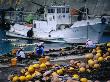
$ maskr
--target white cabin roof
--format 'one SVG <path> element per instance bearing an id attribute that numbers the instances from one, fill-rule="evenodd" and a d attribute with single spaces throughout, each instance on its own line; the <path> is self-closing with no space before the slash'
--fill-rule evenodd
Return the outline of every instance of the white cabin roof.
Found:
<path id="1" fill-rule="evenodd" d="M 65 8 L 69 8 L 71 6 L 67 5 L 53 5 L 51 6 L 50 5 L 50 9 L 51 7 L 55 8 L 63 8 L 61 7 Z"/>
<path id="2" fill-rule="evenodd" d="M 71 28 L 74 27 L 87 26 L 89 22 L 89 25 L 93 25 L 96 24 L 101 23 L 101 21 L 98 17 L 97 19 L 93 19 L 87 20 L 78 21 L 74 22 L 74 23 L 71 27 Z"/>

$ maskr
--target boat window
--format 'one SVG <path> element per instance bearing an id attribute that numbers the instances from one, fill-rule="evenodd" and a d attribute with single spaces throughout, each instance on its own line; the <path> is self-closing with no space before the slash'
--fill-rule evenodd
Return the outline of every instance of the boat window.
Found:
<path id="1" fill-rule="evenodd" d="M 55 13 L 55 9 L 51 9 L 53 8 L 49 9 L 48 8 L 48 13 Z"/>
<path id="2" fill-rule="evenodd" d="M 48 9 L 48 13 L 52 12 L 50 11 L 52 10 Z"/>
<path id="3" fill-rule="evenodd" d="M 66 13 L 69 13 L 69 8 L 66 8 Z"/>
<path id="4" fill-rule="evenodd" d="M 57 13 L 61 13 L 61 8 L 57 8 Z"/>
<path id="5" fill-rule="evenodd" d="M 36 24 L 34 22 L 33 27 L 36 28 Z"/>
<path id="6" fill-rule="evenodd" d="M 65 8 L 62 8 L 62 13 L 65 13 Z"/>
<path id="7" fill-rule="evenodd" d="M 55 13 L 55 9 L 51 9 L 51 13 Z"/>
<path id="8" fill-rule="evenodd" d="M 54 15 L 53 18 L 54 19 L 55 19 Z"/>

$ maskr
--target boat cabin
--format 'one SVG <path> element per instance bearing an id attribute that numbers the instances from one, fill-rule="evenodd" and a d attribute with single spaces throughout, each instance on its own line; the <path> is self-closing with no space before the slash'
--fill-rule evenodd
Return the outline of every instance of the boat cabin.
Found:
<path id="1" fill-rule="evenodd" d="M 71 17 L 69 11 L 69 9 L 70 11 L 69 6 L 65 6 L 67 5 L 63 6 L 52 6 L 47 8 L 47 13 L 45 14 L 45 18 L 46 18 L 48 22 L 56 22 L 58 24 L 71 24 Z"/>
<path id="2" fill-rule="evenodd" d="M 50 31 L 53 30 L 58 30 L 56 29 L 62 25 L 64 26 L 72 24 L 71 23 L 71 19 L 70 10 L 69 6 L 65 5 L 61 6 L 51 6 L 46 8 L 45 11 L 44 16 L 44 20 L 42 21 L 35 20 L 33 21 L 34 25 L 33 23 L 35 29 L 36 27 L 37 29 L 40 28 L 41 30 L 46 29 Z"/>

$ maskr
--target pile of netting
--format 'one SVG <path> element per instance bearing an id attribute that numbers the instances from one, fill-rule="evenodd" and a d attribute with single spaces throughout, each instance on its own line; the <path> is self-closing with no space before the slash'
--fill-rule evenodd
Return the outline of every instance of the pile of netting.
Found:
<path id="1" fill-rule="evenodd" d="M 52 63 L 50 62 L 50 58 L 47 56 L 40 58 L 38 63 L 37 63 L 30 65 L 29 66 L 22 69 L 21 70 L 21 71 L 15 73 L 9 76 L 11 82 L 91 82 L 96 81 L 98 82 L 98 80 L 102 82 L 105 82 L 109 80 L 110 78 L 110 47 L 110 43 L 107 44 L 102 46 L 98 46 L 90 51 L 92 52 L 84 55 L 86 57 L 81 60 L 70 60 L 67 65 L 67 62 L 65 62 L 62 64 L 58 64 Z"/>

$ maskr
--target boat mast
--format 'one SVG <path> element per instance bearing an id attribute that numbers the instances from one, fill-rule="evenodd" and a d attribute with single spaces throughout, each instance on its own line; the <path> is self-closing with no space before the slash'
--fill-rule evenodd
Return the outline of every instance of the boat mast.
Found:
<path id="1" fill-rule="evenodd" d="M 88 13 L 87 4 L 87 0 L 86 0 L 85 5 L 85 12 L 84 12 L 86 16 L 86 20 L 88 20 Z"/>
<path id="2" fill-rule="evenodd" d="M 89 24 L 88 19 L 88 13 L 87 4 L 87 0 L 86 0 L 85 5 L 85 10 L 84 14 L 86 15 L 87 27 L 87 41 L 89 39 L 88 36 L 88 28 Z"/>

